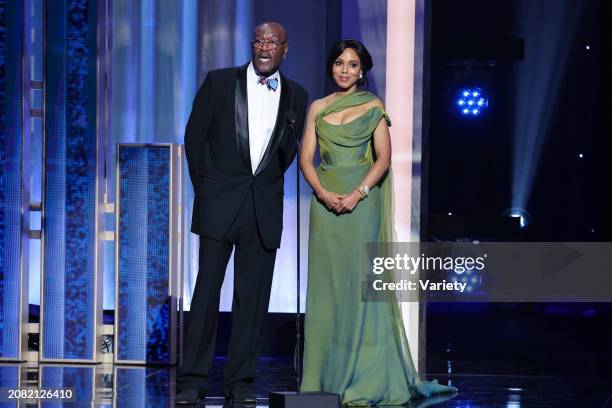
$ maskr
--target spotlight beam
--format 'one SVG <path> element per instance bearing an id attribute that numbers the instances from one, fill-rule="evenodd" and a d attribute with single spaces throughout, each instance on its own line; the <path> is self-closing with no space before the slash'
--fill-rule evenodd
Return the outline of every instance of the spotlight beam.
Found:
<path id="1" fill-rule="evenodd" d="M 573 7 L 551 7 L 543 2 L 523 3 L 517 18 L 519 22 L 518 34 L 525 38 L 525 61 L 520 64 L 517 70 L 516 81 L 517 88 L 514 145 L 512 200 L 512 207 L 526 208 L 537 171 L 542 150 L 548 136 L 551 118 L 558 101 L 561 80 L 564 76 L 570 49 L 573 42 L 583 6 L 580 2 L 572 3 Z"/>

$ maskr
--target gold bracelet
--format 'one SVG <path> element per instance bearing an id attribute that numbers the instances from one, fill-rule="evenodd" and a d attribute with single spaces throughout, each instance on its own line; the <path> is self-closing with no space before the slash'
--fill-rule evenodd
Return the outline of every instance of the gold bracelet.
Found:
<path id="1" fill-rule="evenodd" d="M 369 188 L 366 184 L 359 186 L 359 188 L 358 188 L 363 197 L 364 197 L 368 196 L 369 192 Z"/>
<path id="2" fill-rule="evenodd" d="M 360 188 L 356 187 L 353 189 L 355 190 L 359 193 L 360 197 L 360 199 L 363 199 L 368 195 L 364 193 Z"/>

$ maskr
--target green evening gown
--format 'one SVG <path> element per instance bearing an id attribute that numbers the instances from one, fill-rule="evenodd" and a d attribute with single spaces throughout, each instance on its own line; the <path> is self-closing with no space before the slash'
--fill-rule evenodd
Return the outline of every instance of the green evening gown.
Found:
<path id="1" fill-rule="evenodd" d="M 313 196 L 310 208 L 310 220 L 307 303 L 305 329 L 304 368 L 301 391 L 324 391 L 340 394 L 342 404 L 357 406 L 386 405 L 403 405 L 413 398 L 428 397 L 435 393 L 456 391 L 455 387 L 447 387 L 434 382 L 421 381 L 411 358 L 397 302 L 362 302 L 360 261 L 365 242 L 392 242 L 393 207 L 391 174 L 388 174 L 351 213 L 338 215 L 328 209 Z M 380 107 L 373 107 L 354 120 L 343 125 L 332 125 L 323 119 L 327 115 L 372 101 L 376 97 L 369 92 L 357 91 L 336 100 L 319 113 L 316 119 L 316 131 L 322 161 L 316 172 L 323 187 L 330 191 L 343 194 L 350 193 L 363 179 L 373 163 L 371 138 L 381 119 L 389 120 L 387 115 Z"/>

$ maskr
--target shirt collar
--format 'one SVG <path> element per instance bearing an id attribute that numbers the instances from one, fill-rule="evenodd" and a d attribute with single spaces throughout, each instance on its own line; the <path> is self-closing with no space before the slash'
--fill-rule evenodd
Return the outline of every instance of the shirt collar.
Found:
<path id="1" fill-rule="evenodd" d="M 259 78 L 259 76 L 256 72 L 253 65 L 252 61 L 251 61 L 248 66 L 247 71 L 249 76 L 253 78 Z M 280 71 L 277 69 L 274 73 L 269 76 L 268 77 L 268 78 L 273 79 L 275 78 L 279 80 L 280 83 Z"/>

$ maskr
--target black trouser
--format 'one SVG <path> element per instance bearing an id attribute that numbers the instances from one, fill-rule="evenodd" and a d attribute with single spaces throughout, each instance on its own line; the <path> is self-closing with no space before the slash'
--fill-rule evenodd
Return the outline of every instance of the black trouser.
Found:
<path id="1" fill-rule="evenodd" d="M 193 388 L 205 393 L 208 389 L 208 374 L 213 360 L 216 338 L 220 293 L 231 251 L 235 246 L 234 263 L 234 288 L 232 310 L 232 329 L 224 376 L 224 390 L 228 391 L 237 384 L 251 381 L 254 376 L 261 346 L 263 327 L 268 308 L 276 253 L 276 249 L 268 250 L 263 246 L 256 223 L 252 191 L 249 191 L 237 216 L 223 240 L 216 240 L 200 236 L 199 270 L 193 295 L 190 312 L 190 324 L 185 333 L 183 362 L 178 377 L 179 389 Z"/>

